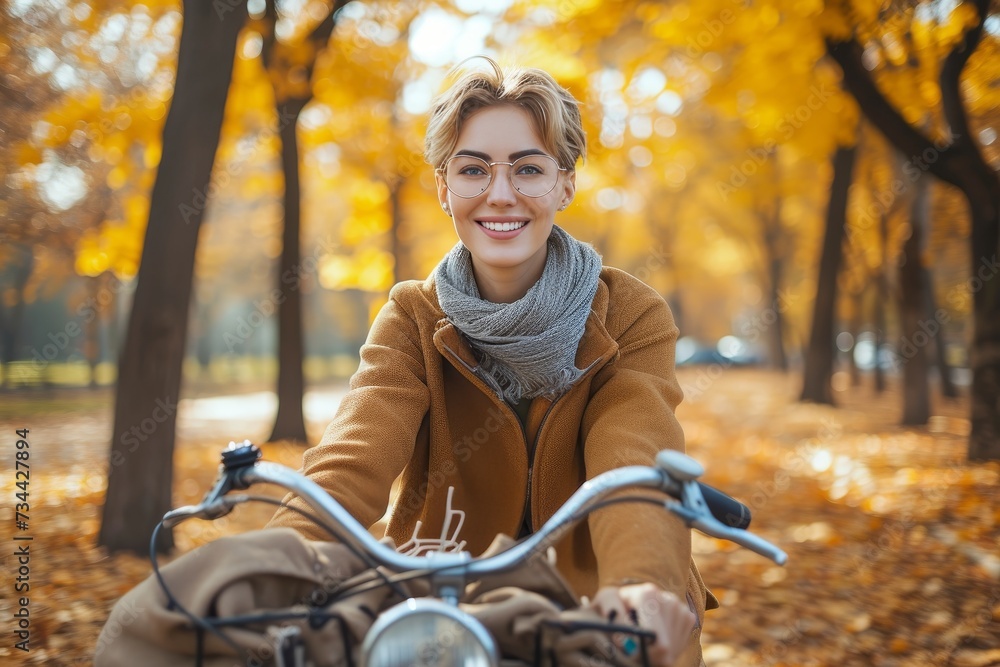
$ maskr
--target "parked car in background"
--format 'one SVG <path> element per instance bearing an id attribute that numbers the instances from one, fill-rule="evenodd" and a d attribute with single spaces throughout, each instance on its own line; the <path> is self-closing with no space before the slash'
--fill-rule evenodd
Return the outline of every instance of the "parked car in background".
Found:
<path id="1" fill-rule="evenodd" d="M 735 336 L 727 335 L 718 340 L 714 345 L 705 343 L 689 336 L 680 338 L 676 346 L 676 366 L 682 366 L 718 364 L 725 366 L 747 366 L 760 364 L 763 360 L 761 356 L 749 342 Z"/>

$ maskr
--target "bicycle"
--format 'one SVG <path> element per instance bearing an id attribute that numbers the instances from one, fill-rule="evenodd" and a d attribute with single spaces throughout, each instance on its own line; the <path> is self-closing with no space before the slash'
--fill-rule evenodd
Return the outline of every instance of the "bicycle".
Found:
<path id="1" fill-rule="evenodd" d="M 105 641 L 129 596 L 157 600 L 164 606 L 155 613 L 171 619 L 169 631 L 142 626 L 118 630 L 125 645 L 99 651 L 95 666 L 129 664 L 115 655 L 154 640 L 169 644 L 183 622 L 195 638 L 192 658 L 159 664 L 235 665 L 320 666 L 400 667 L 404 665 L 461 665 L 468 667 L 557 664 L 580 657 L 582 664 L 645 665 L 652 634 L 630 625 L 613 624 L 568 609 L 578 602 L 564 584 L 548 558 L 549 548 L 592 511 L 616 502 L 654 502 L 706 535 L 729 540 L 783 565 L 788 557 L 780 548 L 747 531 L 751 517 L 746 505 L 697 480 L 705 471 L 694 459 L 675 451 L 661 450 L 653 467 L 631 466 L 608 471 L 584 483 L 538 531 L 516 543 L 502 540 L 478 559 L 460 550 L 436 550 L 424 555 L 407 555 L 376 539 L 322 488 L 295 470 L 262 460 L 259 448 L 246 441 L 223 450 L 218 479 L 199 504 L 170 510 L 154 531 L 149 545 L 154 574 L 117 604 L 100 637 Z M 315 569 L 342 567 L 338 574 L 321 580 L 319 572 L 302 575 L 302 583 L 271 586 L 252 580 L 255 561 L 195 550 L 160 570 L 154 548 L 159 530 L 192 518 L 215 520 L 250 499 L 280 504 L 277 500 L 233 493 L 261 483 L 275 484 L 301 496 L 317 515 L 307 514 L 337 540 L 327 545 L 296 540 L 285 533 L 263 531 L 232 543 L 245 554 L 277 554 Z M 201 592 L 193 590 L 182 605 L 175 590 L 206 571 L 231 573 L 242 568 L 249 572 L 233 595 L 254 612 L 225 615 L 219 610 L 232 604 L 217 599 L 200 614 L 187 609 Z M 661 502 L 646 496 L 606 497 L 615 491 L 635 487 L 657 489 L 669 497 Z M 505 605 L 534 616 L 533 639 L 520 621 L 496 613 Z M 259 610 L 253 606 L 279 590 L 285 608 Z M 530 593 L 518 600 L 504 584 L 511 583 Z M 220 662 L 209 655 L 213 650 L 231 654 Z M 298 596 L 297 604 L 288 605 L 287 596 Z M 622 646 L 604 638 L 625 638 Z M 247 588 L 258 596 L 250 603 Z"/>

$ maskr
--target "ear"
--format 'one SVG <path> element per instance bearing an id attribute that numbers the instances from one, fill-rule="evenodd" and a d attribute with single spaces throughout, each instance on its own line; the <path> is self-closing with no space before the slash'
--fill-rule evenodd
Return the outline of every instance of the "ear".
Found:
<path id="1" fill-rule="evenodd" d="M 449 205 L 449 192 L 446 185 L 445 180 L 441 172 L 436 169 L 434 173 L 435 177 L 435 181 L 439 203 L 443 208 L 447 209 Z"/>
<path id="2" fill-rule="evenodd" d="M 562 195 L 560 198 L 560 207 L 567 207 L 573 200 L 575 196 L 575 182 L 576 172 L 574 169 L 573 171 L 565 172 L 562 181 Z"/>

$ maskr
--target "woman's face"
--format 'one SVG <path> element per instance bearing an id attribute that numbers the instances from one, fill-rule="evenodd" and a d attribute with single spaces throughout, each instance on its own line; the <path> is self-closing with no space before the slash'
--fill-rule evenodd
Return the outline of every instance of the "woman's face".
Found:
<path id="1" fill-rule="evenodd" d="M 485 193 L 467 199 L 458 197 L 449 192 L 442 173 L 436 173 L 439 199 L 444 208 L 451 211 L 458 236 L 472 255 L 474 272 L 481 295 L 492 302 L 509 302 L 519 299 L 541 276 L 545 264 L 547 243 L 557 210 L 569 204 L 575 192 L 575 171 L 560 172 L 556 186 L 546 195 L 534 198 L 523 195 L 513 188 L 508 175 L 509 165 L 494 165 L 494 177 Z M 465 120 L 453 154 L 468 153 L 489 161 L 513 162 L 520 155 L 533 152 L 550 153 L 544 147 L 527 112 L 515 106 L 503 105 L 483 108 Z M 503 232 L 500 226 L 505 223 L 509 229 Z"/>

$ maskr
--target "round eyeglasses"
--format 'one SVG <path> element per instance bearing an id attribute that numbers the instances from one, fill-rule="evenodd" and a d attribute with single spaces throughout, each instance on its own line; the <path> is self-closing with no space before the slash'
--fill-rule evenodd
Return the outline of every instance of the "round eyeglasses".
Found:
<path id="1" fill-rule="evenodd" d="M 545 196 L 553 190 L 558 181 L 559 172 L 568 170 L 560 167 L 555 159 L 545 154 L 534 154 L 521 157 L 513 162 L 496 161 L 488 162 L 477 157 L 466 155 L 457 155 L 450 158 L 440 170 L 443 173 L 448 190 L 459 198 L 472 198 L 483 194 L 489 187 L 492 182 L 496 164 L 509 166 L 508 177 L 513 188 L 520 194 L 535 198 Z"/>

